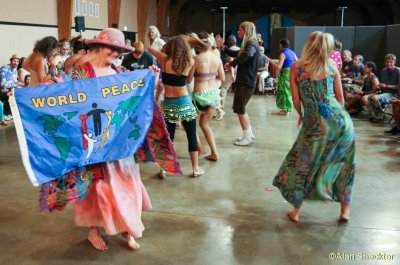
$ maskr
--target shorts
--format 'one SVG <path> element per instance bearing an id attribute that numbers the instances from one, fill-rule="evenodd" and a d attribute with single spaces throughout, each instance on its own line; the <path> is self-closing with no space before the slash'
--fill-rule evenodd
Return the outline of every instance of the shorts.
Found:
<path id="1" fill-rule="evenodd" d="M 240 84 L 238 84 L 234 95 L 233 105 L 233 109 L 234 113 L 239 114 L 245 114 L 246 112 L 245 107 L 249 101 L 253 94 L 255 88 Z"/>

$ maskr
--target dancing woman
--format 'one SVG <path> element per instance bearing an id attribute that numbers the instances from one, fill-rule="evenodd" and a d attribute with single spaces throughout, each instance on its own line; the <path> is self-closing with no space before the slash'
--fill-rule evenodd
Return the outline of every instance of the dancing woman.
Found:
<path id="1" fill-rule="evenodd" d="M 211 36 L 206 33 L 199 33 L 200 40 L 196 38 L 187 37 L 190 46 L 195 49 L 197 54 L 194 58 L 195 63 L 194 66 L 194 74 L 189 77 L 189 83 L 194 75 L 194 85 L 193 102 L 199 113 L 199 124 L 211 149 L 211 154 L 204 158 L 211 161 L 216 161 L 219 159 L 214 136 L 209 124 L 213 116 L 220 105 L 219 87 L 224 80 L 225 76 L 222 62 L 219 55 L 216 54 L 212 49 L 212 41 L 210 40 Z"/>
<path id="2" fill-rule="evenodd" d="M 340 221 L 349 221 L 349 209 L 354 179 L 355 157 L 355 137 L 353 123 L 347 111 L 343 108 L 344 102 L 339 72 L 334 61 L 329 58 L 334 46 L 334 38 L 330 33 L 317 32 L 311 34 L 302 52 L 301 60 L 293 64 L 290 71 L 290 81 L 294 106 L 299 116 L 298 125 L 302 126 L 296 141 L 287 155 L 272 184 L 279 188 L 284 198 L 294 206 L 293 210 L 288 213 L 288 217 L 295 222 L 299 221 L 299 212 L 305 198 L 316 197 L 326 200 L 339 201 L 341 205 Z"/>
<path id="3" fill-rule="evenodd" d="M 290 76 L 290 68 L 293 63 L 297 60 L 297 56 L 293 51 L 289 49 L 289 40 L 285 38 L 280 40 L 279 44 L 279 48 L 281 51 L 278 63 L 276 63 L 269 58 L 267 60 L 279 70 L 280 70 L 278 78 L 278 87 L 276 93 L 276 104 L 280 110 L 279 115 L 285 115 L 293 110 L 293 105 L 291 93 L 290 80 L 289 82 Z"/>
<path id="4" fill-rule="evenodd" d="M 154 55 L 162 66 L 162 79 L 165 89 L 165 96 L 163 105 L 164 117 L 166 121 L 169 134 L 172 142 L 174 139 L 176 124 L 181 121 L 186 133 L 188 141 L 188 149 L 192 165 L 192 176 L 197 177 L 204 174 L 204 170 L 200 169 L 198 165 L 198 144 L 196 130 L 196 110 L 192 103 L 187 91 L 186 86 L 190 72 L 193 71 L 194 60 L 192 58 L 191 49 L 184 36 L 179 35 L 172 38 L 166 43 L 165 53 L 150 47 L 148 51 Z M 160 172 L 160 178 L 164 177 L 163 172 Z"/>
<path id="5" fill-rule="evenodd" d="M 133 156 L 124 159 L 94 164 L 75 169 L 60 178 L 42 185 L 40 202 L 42 211 L 62 210 L 67 203 L 74 203 L 74 219 L 77 226 L 89 228 L 88 240 L 97 250 L 105 250 L 109 248 L 100 235 L 100 228 L 104 228 L 107 235 L 122 234 L 127 240 L 128 246 L 135 251 L 141 246 L 134 239 L 141 237 L 144 227 L 141 218 L 142 211 L 150 210 L 152 206 L 149 197 L 140 177 L 139 167 Z M 86 40 L 85 43 L 93 50 L 94 58 L 75 69 L 73 73 L 73 80 L 112 75 L 119 73 L 114 63 L 122 52 L 133 52 L 133 48 L 125 45 L 125 41 L 123 33 L 117 29 L 107 28 L 100 33 L 98 39 Z M 166 143 L 157 149 L 164 149 L 171 155 L 173 151 L 172 146 L 165 131 L 164 137 L 156 140 Z M 146 143 L 150 144 L 154 134 L 150 139 L 147 133 Z M 146 148 L 153 150 L 151 145 Z M 165 130 L 164 126 L 158 127 Z M 153 118 L 152 128 L 155 121 Z M 140 150 L 136 154 L 140 154 Z"/>

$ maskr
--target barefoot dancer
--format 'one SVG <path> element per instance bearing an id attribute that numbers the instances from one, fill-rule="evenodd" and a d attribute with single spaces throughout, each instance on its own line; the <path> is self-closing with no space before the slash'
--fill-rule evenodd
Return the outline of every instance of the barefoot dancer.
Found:
<path id="1" fill-rule="evenodd" d="M 79 168 L 68 173 L 60 179 L 43 184 L 41 192 L 41 211 L 59 210 L 64 208 L 67 202 L 74 202 L 74 217 L 76 225 L 89 228 L 88 239 L 95 249 L 104 251 L 109 248 L 102 238 L 100 232 L 102 226 L 105 230 L 106 234 L 111 235 L 121 234 L 127 239 L 129 248 L 136 250 L 141 246 L 134 239 L 141 237 L 144 227 L 141 218 L 142 211 L 150 210 L 152 206 L 146 190 L 141 180 L 139 168 L 133 156 L 119 160 L 99 163 Z M 77 68 L 73 74 L 74 79 L 90 78 L 117 74 L 118 70 L 113 64 L 122 52 L 132 52 L 133 48 L 125 45 L 125 41 L 123 33 L 117 29 L 109 28 L 101 32 L 98 39 L 87 40 L 86 44 L 91 47 L 95 55 L 93 59 Z M 168 149 L 169 154 L 173 153 L 172 143 L 168 140 L 160 145 L 156 152 L 162 149 Z M 166 135 L 165 127 L 161 121 L 165 137 Z M 146 140 L 150 147 L 151 137 Z M 153 118 L 152 126 L 156 126 Z M 164 137 L 157 140 L 164 141 Z"/>
<path id="2" fill-rule="evenodd" d="M 355 155 L 355 137 L 353 124 L 349 115 L 343 107 L 344 103 L 340 75 L 334 61 L 329 59 L 334 43 L 333 37 L 330 33 L 314 32 L 309 38 L 303 50 L 301 60 L 293 64 L 290 71 L 290 81 L 294 106 L 299 115 L 298 124 L 302 126 L 296 141 L 284 161 L 278 173 L 273 182 L 275 186 L 279 188 L 284 198 L 295 207 L 287 216 L 294 222 L 299 221 L 299 212 L 304 199 L 308 197 L 317 197 L 321 199 L 339 201 L 341 205 L 340 221 L 345 221 L 349 220 L 349 207 L 354 179 Z M 305 112 L 302 112 L 301 104 Z"/>
<path id="3" fill-rule="evenodd" d="M 198 54 L 194 58 L 195 62 L 194 79 L 195 80 L 194 87 L 193 102 L 199 112 L 199 124 L 209 145 L 212 153 L 204 158 L 211 161 L 218 161 L 218 155 L 214 136 L 209 124 L 214 114 L 220 105 L 219 88 L 220 84 L 224 81 L 225 77 L 223 65 L 220 56 L 216 55 L 211 49 L 212 45 L 211 37 L 205 32 L 203 32 L 198 35 L 201 40 L 192 37 L 188 37 L 189 44 L 195 49 Z M 189 81 L 191 80 L 192 76 L 189 76 Z"/>

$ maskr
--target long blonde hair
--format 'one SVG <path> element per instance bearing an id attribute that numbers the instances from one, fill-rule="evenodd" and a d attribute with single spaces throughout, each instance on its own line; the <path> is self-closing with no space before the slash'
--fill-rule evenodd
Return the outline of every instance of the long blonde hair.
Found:
<path id="1" fill-rule="evenodd" d="M 248 43 L 251 39 L 256 39 L 256 27 L 254 24 L 254 23 L 247 21 L 240 23 L 240 28 L 242 28 L 243 29 L 245 33 L 243 37 L 242 44 L 239 53 L 239 55 L 244 52 L 245 49 Z"/>
<path id="2" fill-rule="evenodd" d="M 311 73 L 311 77 L 316 77 L 323 73 L 327 75 L 329 71 L 329 67 L 330 55 L 333 50 L 334 46 L 334 38 L 332 34 L 319 31 L 314 31 L 309 37 L 303 49 L 301 58 L 298 63 L 300 67 Z"/>

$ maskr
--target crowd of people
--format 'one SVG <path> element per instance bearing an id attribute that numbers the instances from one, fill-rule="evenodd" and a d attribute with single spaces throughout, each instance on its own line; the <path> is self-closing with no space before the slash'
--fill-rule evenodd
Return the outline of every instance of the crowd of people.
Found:
<path id="1" fill-rule="evenodd" d="M 301 128 L 296 140 L 275 177 L 273 183 L 294 207 L 288 214 L 289 219 L 298 223 L 300 209 L 305 198 L 315 195 L 319 198 L 341 202 L 340 221 L 348 221 L 355 166 L 355 140 L 353 124 L 349 114 L 361 112 L 375 122 L 382 121 L 386 108 L 392 107 L 396 126 L 387 132 L 393 134 L 400 133 L 400 99 L 398 95 L 400 74 L 400 69 L 395 66 L 396 56 L 392 54 L 385 55 L 385 66 L 378 80 L 375 62 L 364 62 L 361 55 L 351 56 L 351 52 L 347 50 L 340 54 L 341 45 L 330 33 L 315 32 L 311 34 L 299 59 L 290 48 L 288 39 L 283 39 L 279 42 L 280 54 L 277 61 L 265 56 L 262 40 L 258 35 L 254 23 L 246 21 L 240 24 L 237 36 L 242 40 L 241 47 L 236 46 L 236 37 L 228 36 L 226 44 L 206 32 L 174 36 L 165 43 L 156 27 L 150 26 L 145 40 L 130 43 L 119 30 L 110 28 L 104 29 L 97 38 L 84 40 L 80 37 L 59 41 L 52 37 L 46 37 L 36 42 L 32 54 L 25 58 L 12 55 L 9 64 L 1 68 L 1 105 L 0 115 L 1 125 L 6 125 L 12 118 L 8 101 L 13 89 L 36 85 L 62 79 L 67 75 L 89 78 L 117 74 L 124 71 L 135 71 L 139 69 L 152 69 L 155 75 L 155 101 L 162 110 L 169 141 L 174 141 L 176 126 L 182 126 L 186 132 L 193 177 L 198 177 L 206 173 L 199 165 L 199 156 L 214 163 L 220 159 L 216 142 L 210 123 L 211 119 L 223 120 L 226 92 L 234 84 L 233 112 L 237 114 L 243 134 L 232 142 L 237 146 L 248 146 L 255 140 L 246 106 L 256 90 L 263 91 L 270 70 L 278 72 L 276 94 L 276 104 L 281 115 L 287 115 L 294 110 L 299 114 L 298 124 Z M 150 199 L 140 178 L 139 168 L 134 157 L 91 165 L 81 170 L 91 172 L 93 185 L 85 187 L 88 191 L 85 199 L 74 203 L 75 224 L 89 228 L 88 239 L 96 249 L 105 251 L 108 247 L 99 233 L 102 226 L 109 235 L 121 234 L 126 238 L 129 246 L 134 250 L 140 247 L 135 238 L 141 237 L 144 227 L 141 221 L 141 211 L 151 209 Z M 198 137 L 197 120 L 210 149 L 210 154 L 205 155 L 205 149 Z M 159 177 L 166 178 L 166 169 L 161 169 Z M 68 177 L 79 178 L 74 170 Z M 225 58 L 224 64 L 220 56 Z"/>

